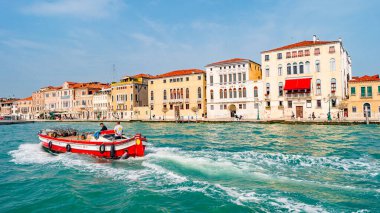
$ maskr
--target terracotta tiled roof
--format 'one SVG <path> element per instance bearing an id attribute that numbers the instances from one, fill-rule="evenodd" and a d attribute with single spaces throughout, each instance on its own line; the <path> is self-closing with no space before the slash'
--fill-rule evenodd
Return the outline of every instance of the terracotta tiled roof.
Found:
<path id="1" fill-rule="evenodd" d="M 205 72 L 205 71 L 197 69 L 187 69 L 185 70 L 177 70 L 162 74 L 154 76 L 154 78 L 163 78 L 177 76 L 187 75 L 194 74 L 204 74 Z"/>
<path id="2" fill-rule="evenodd" d="M 359 77 L 353 77 L 352 80 L 348 81 L 351 82 L 358 82 L 373 81 L 380 81 L 379 75 L 378 74 L 376 75 L 370 76 L 366 75 Z"/>
<path id="3" fill-rule="evenodd" d="M 208 66 L 212 66 L 225 64 L 229 64 L 243 62 L 250 61 L 252 60 L 239 58 L 234 58 L 232 59 L 225 60 L 217 62 L 216 62 L 206 65 L 206 67 Z"/>
<path id="4" fill-rule="evenodd" d="M 150 78 L 148 79 L 153 78 L 155 77 L 148 74 L 146 74 L 140 73 L 142 74 L 138 74 L 131 77 L 138 78 L 142 77 L 145 78 Z"/>
<path id="5" fill-rule="evenodd" d="M 313 46 L 320 45 L 328 44 L 338 42 L 338 41 L 305 41 L 300 41 L 302 42 L 295 43 L 288 45 L 273 49 L 265 51 L 264 51 L 261 53 L 276 51 L 291 49 L 305 47 L 309 47 Z"/>
<path id="6" fill-rule="evenodd" d="M 107 84 L 96 82 L 91 82 L 89 83 L 75 83 L 70 85 L 69 87 L 72 88 L 76 89 L 81 88 L 97 89 L 101 89 L 105 86 L 109 84 Z"/>
<path id="7" fill-rule="evenodd" d="M 25 101 L 32 101 L 32 96 L 29 96 L 31 97 L 27 97 L 22 99 L 16 100 L 20 102 Z"/>

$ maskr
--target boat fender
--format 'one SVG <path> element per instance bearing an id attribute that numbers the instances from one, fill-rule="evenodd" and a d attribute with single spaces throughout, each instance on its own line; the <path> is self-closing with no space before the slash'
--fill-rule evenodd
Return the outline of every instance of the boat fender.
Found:
<path id="1" fill-rule="evenodd" d="M 66 146 L 66 150 L 67 152 L 71 152 L 71 148 L 70 144 L 67 144 Z"/>
<path id="2" fill-rule="evenodd" d="M 121 156 L 121 159 L 128 159 L 130 157 L 127 151 Z"/>
<path id="3" fill-rule="evenodd" d="M 49 150 L 52 150 L 52 145 L 53 145 L 51 140 L 50 142 L 49 140 L 48 146 Z"/>
<path id="4" fill-rule="evenodd" d="M 111 158 L 115 158 L 116 151 L 115 150 L 115 146 L 113 143 L 111 146 L 110 152 L 110 156 Z"/>
<path id="5" fill-rule="evenodd" d="M 57 132 L 53 132 L 52 135 L 52 137 L 57 138 L 58 134 L 57 136 Z"/>
<path id="6" fill-rule="evenodd" d="M 99 151 L 102 155 L 105 151 L 105 145 L 103 144 L 101 144 L 99 148 Z"/>

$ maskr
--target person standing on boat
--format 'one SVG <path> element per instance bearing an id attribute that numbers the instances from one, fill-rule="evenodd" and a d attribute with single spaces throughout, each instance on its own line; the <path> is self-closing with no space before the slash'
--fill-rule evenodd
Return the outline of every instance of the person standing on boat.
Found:
<path id="1" fill-rule="evenodd" d="M 104 131 L 108 129 L 107 128 L 103 123 L 100 123 L 101 129 L 100 131 Z"/>
<path id="2" fill-rule="evenodd" d="M 118 121 L 116 126 L 114 127 L 115 133 L 115 139 L 120 139 L 122 138 L 123 128 L 120 124 L 120 122 Z"/>

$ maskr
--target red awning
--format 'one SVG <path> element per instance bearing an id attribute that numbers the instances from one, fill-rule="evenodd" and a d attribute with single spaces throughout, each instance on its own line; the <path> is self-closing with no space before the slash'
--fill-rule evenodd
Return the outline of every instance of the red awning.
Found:
<path id="1" fill-rule="evenodd" d="M 311 82 L 311 78 L 304 78 L 300 79 L 290 79 L 285 81 L 285 85 L 284 90 L 310 90 Z"/>

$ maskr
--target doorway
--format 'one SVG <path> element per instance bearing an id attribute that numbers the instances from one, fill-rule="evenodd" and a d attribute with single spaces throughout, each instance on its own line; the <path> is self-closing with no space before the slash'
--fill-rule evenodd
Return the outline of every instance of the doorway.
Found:
<path id="1" fill-rule="evenodd" d="M 233 104 L 231 104 L 231 106 L 230 104 L 228 108 L 230 112 L 230 116 L 231 118 L 235 117 L 236 113 L 236 106 Z"/>
<path id="2" fill-rule="evenodd" d="M 180 116 L 180 110 L 179 106 L 174 106 L 175 114 L 175 119 L 178 120 L 179 120 Z"/>
<path id="3" fill-rule="evenodd" d="M 371 105 L 369 103 L 365 103 L 363 106 L 363 114 L 365 118 L 366 116 L 366 112 L 368 112 L 368 117 L 371 117 Z"/>
<path id="4" fill-rule="evenodd" d="M 296 106 L 296 118 L 303 118 L 303 106 Z"/>

